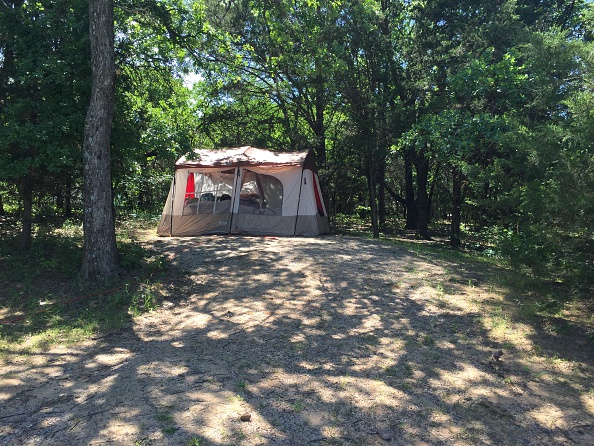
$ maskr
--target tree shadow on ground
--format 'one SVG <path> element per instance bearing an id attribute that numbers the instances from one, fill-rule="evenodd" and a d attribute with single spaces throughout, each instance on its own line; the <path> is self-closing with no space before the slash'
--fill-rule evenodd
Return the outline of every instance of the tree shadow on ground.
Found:
<path id="1" fill-rule="evenodd" d="M 3 374 L 0 416 L 0 441 L 4 444 L 115 444 L 287 445 L 330 444 L 340 445 L 431 444 L 591 444 L 594 407 L 583 378 L 593 371 L 591 358 L 581 363 L 582 370 L 541 374 L 532 363 L 546 367 L 498 334 L 495 318 L 484 312 L 497 307 L 498 291 L 489 288 L 487 275 L 477 283 L 472 266 L 463 262 L 429 259 L 404 248 L 372 241 L 339 237 L 315 238 L 203 237 L 160 239 L 152 243 L 183 273 L 170 276 L 159 311 L 134 318 L 134 323 L 118 333 L 72 347 L 55 348 L 25 357 L 7 356 L 8 373 Z M 538 320 L 523 327 L 534 349 L 539 347 Z M 501 361 L 491 357 L 499 348 L 505 350 Z M 240 421 L 243 413 L 249 413 L 250 421 Z"/>

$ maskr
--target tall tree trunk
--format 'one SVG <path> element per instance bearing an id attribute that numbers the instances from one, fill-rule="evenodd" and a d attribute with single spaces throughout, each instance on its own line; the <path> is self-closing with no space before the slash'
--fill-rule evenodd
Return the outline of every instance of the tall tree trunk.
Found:
<path id="1" fill-rule="evenodd" d="M 326 168 L 327 159 L 326 148 L 326 133 L 324 116 L 325 104 L 323 81 L 320 73 L 320 76 L 317 80 L 315 103 L 316 112 L 314 126 L 313 130 L 316 138 L 315 155 L 316 153 L 316 163 L 319 168 L 324 169 Z M 324 201 L 328 202 L 329 199 L 326 175 L 320 175 L 321 186 L 321 191 Z"/>
<path id="2" fill-rule="evenodd" d="M 2 196 L 2 194 L 0 194 L 0 216 L 4 216 L 6 213 L 4 207 Z"/>
<path id="3" fill-rule="evenodd" d="M 20 250 L 27 251 L 31 248 L 32 240 L 32 212 L 33 190 L 33 185 L 31 172 L 28 172 L 21 180 L 21 192 L 23 203 L 23 210 L 22 217 L 23 221 L 22 226 L 22 230 L 20 240 Z"/>
<path id="4" fill-rule="evenodd" d="M 370 203 L 373 233 L 373 238 L 379 238 L 378 212 L 376 192 L 377 186 L 376 188 L 375 174 L 372 161 L 369 162 L 368 183 Z"/>
<path id="5" fill-rule="evenodd" d="M 326 168 L 326 159 L 325 128 L 324 113 L 326 104 L 325 81 L 322 64 L 320 63 L 319 58 L 314 55 L 315 71 L 315 75 L 314 82 L 315 88 L 314 92 L 315 96 L 314 100 L 315 106 L 315 115 L 313 125 L 313 129 L 316 139 L 316 149 L 315 147 L 317 165 L 321 168 Z M 318 16 L 322 16 L 321 6 L 317 5 L 317 12 Z"/>
<path id="6" fill-rule="evenodd" d="M 413 175 L 413 165 L 414 149 L 408 149 L 404 155 L 405 169 L 405 196 L 406 222 L 405 229 L 413 230 L 417 230 L 417 204 L 415 198 Z"/>
<path id="7" fill-rule="evenodd" d="M 90 105 L 86 116 L 83 158 L 84 188 L 84 250 L 82 270 L 82 276 L 95 281 L 106 282 L 116 278 L 118 269 L 114 219 L 112 204 L 111 171 L 110 164 L 110 144 L 114 105 L 115 77 L 113 4 L 111 0 L 89 0 L 89 26 L 91 49 L 92 75 L 92 88 Z"/>
<path id="8" fill-rule="evenodd" d="M 315 103 L 316 113 L 314 125 L 314 129 L 313 129 L 316 139 L 316 145 L 315 149 L 317 166 L 324 168 L 326 163 L 326 155 L 325 132 L 324 113 L 325 105 L 323 84 L 316 88 L 316 93 Z M 320 79 L 318 82 L 322 82 Z"/>
<path id="9" fill-rule="evenodd" d="M 65 188 L 64 193 L 64 215 L 67 219 L 72 217 L 72 191 L 73 183 L 71 175 L 67 175 Z"/>
<path id="10" fill-rule="evenodd" d="M 386 223 L 386 210 L 385 187 L 385 162 L 382 162 L 379 168 L 377 185 L 378 205 L 378 212 L 379 224 L 382 228 Z"/>
<path id="11" fill-rule="evenodd" d="M 149 183 L 145 179 L 149 177 L 145 174 L 151 171 L 147 166 L 142 166 L 141 171 L 141 178 L 143 179 L 138 182 L 138 192 L 137 201 L 134 206 L 134 210 L 140 210 L 143 212 L 147 212 L 150 202 L 150 190 L 147 183 Z"/>
<path id="12" fill-rule="evenodd" d="M 399 217 L 399 204 L 403 205 L 404 209 L 406 209 L 406 202 L 404 198 L 396 193 L 385 181 L 383 185 L 385 187 L 384 188 L 394 200 L 396 205 L 396 216 Z"/>
<path id="13" fill-rule="evenodd" d="M 459 247 L 461 243 L 461 215 L 462 193 L 462 173 L 458 167 L 454 165 L 452 172 L 453 181 L 452 184 L 452 215 L 451 226 L 450 245 L 455 248 Z"/>
<path id="14" fill-rule="evenodd" d="M 429 202 L 428 207 L 430 211 L 429 221 L 432 221 L 431 218 L 432 217 L 431 212 L 433 200 L 433 197 L 440 170 L 440 165 L 438 164 L 435 170 L 429 189 L 428 202 Z"/>
<path id="15" fill-rule="evenodd" d="M 430 239 L 428 231 L 430 204 L 427 189 L 429 165 L 429 161 L 422 152 L 415 157 L 415 163 L 417 186 L 417 237 L 423 239 Z"/>

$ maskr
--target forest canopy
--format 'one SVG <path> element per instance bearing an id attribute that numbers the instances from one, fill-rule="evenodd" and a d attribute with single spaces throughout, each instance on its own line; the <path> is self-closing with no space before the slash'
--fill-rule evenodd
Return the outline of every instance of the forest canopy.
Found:
<path id="1" fill-rule="evenodd" d="M 368 223 L 374 236 L 405 228 L 423 239 L 431 238 L 439 224 L 446 225 L 451 246 L 480 249 L 484 254 L 503 258 L 538 275 L 586 287 L 594 284 L 594 5 L 588 0 L 391 1 L 381 0 L 116 0 L 114 24 L 116 77 L 115 110 L 111 142 L 112 185 L 116 215 L 161 214 L 175 160 L 195 148 L 213 148 L 249 145 L 278 150 L 314 149 L 326 205 L 334 224 L 354 215 Z M 81 219 L 84 121 L 91 90 L 91 64 L 87 2 L 80 0 L 0 0 L 0 219 L 5 231 L 30 231 L 39 223 Z"/>

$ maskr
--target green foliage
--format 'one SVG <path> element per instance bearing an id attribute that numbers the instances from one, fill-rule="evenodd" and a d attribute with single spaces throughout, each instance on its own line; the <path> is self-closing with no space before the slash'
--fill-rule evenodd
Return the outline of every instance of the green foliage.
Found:
<path id="1" fill-rule="evenodd" d="M 87 31 L 86 3 L 81 1 L 46 0 L 32 3 L 27 2 L 18 7 L 3 6 L 0 22 L 0 50 L 3 57 L 0 67 L 0 100 L 2 104 L 0 111 L 0 162 L 0 178 L 15 180 L 33 169 L 40 174 L 57 173 L 73 167 L 76 157 L 80 155 L 83 122 L 88 99 L 90 69 L 87 55 L 89 50 Z"/>
<path id="2" fill-rule="evenodd" d="M 186 446 L 201 446 L 202 444 L 202 439 L 198 437 L 192 437 L 186 444 Z"/>
<path id="3" fill-rule="evenodd" d="M 187 74 L 190 68 L 186 61 L 185 38 L 181 35 L 187 25 L 189 11 L 183 6 L 173 3 L 168 7 L 159 3 L 148 3 L 146 11 L 132 1 L 128 9 L 118 10 L 116 16 L 116 61 L 119 71 L 116 86 L 116 111 L 114 121 L 112 157 L 113 161 L 114 197 L 116 207 L 121 213 L 140 212 L 156 214 L 160 213 L 168 191 L 173 163 L 182 155 L 190 151 L 197 142 L 194 136 L 198 111 L 189 90 L 184 86 L 182 75 Z M 191 17 L 193 26 L 200 26 L 202 16 L 198 14 Z"/>
<path id="4" fill-rule="evenodd" d="M 0 180 L 13 194 L 16 190 L 20 199 L 30 204 L 36 196 L 36 211 L 48 215 L 47 207 L 53 208 L 51 213 L 60 212 L 69 217 L 72 212 L 72 189 L 68 187 L 79 174 L 84 119 L 89 97 L 90 73 L 87 3 L 83 1 L 43 0 L 36 2 L 9 1 L 0 5 Z M 17 202 L 16 208 L 6 210 L 17 214 L 24 208 Z M 24 246 L 29 232 L 24 225 Z M 30 218 L 27 206 L 27 215 L 23 216 L 28 222 Z"/>

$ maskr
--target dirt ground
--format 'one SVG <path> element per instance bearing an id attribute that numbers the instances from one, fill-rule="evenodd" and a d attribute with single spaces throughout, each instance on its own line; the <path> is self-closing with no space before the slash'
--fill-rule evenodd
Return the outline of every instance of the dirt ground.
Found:
<path id="1" fill-rule="evenodd" d="M 578 326 L 570 330 L 553 329 L 535 318 L 523 323 L 516 317 L 517 299 L 497 282 L 501 272 L 374 241 L 338 236 L 308 238 L 214 237 L 152 238 L 145 243 L 168 256 L 178 270 L 170 284 L 161 289 L 161 305 L 154 311 L 137 317 L 121 331 L 69 347 L 55 347 L 33 354 L 14 354 L 1 358 L 0 389 L 0 445 L 367 445 L 594 445 L 594 343 Z"/>

